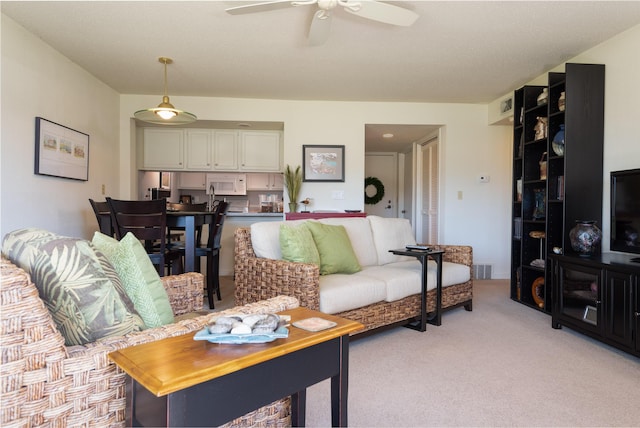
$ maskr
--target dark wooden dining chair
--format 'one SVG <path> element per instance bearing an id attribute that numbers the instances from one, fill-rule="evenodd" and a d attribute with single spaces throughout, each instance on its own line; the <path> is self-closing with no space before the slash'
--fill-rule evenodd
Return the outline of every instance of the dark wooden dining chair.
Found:
<path id="1" fill-rule="evenodd" d="M 195 250 L 196 262 L 196 270 L 200 272 L 200 257 L 206 257 L 206 274 L 207 296 L 210 309 L 214 309 L 214 292 L 219 300 L 221 300 L 220 284 L 219 279 L 219 255 L 221 247 L 221 239 L 224 222 L 229 205 L 227 202 L 215 200 L 212 209 L 214 217 L 213 221 L 208 226 L 208 231 L 206 243 L 202 243 L 202 237 L 197 233 L 196 238 L 197 246 Z M 184 246 L 177 246 L 181 251 L 184 252 Z"/>
<path id="2" fill-rule="evenodd" d="M 182 273 L 181 252 L 166 248 L 166 235 L 167 231 L 166 220 L 166 199 L 141 201 L 118 200 L 107 197 L 107 202 L 110 208 L 111 217 L 115 232 L 116 239 L 121 240 L 129 231 L 143 242 L 148 255 L 162 277 L 165 273 L 165 269 L 168 265 L 173 274 Z"/>
<path id="3" fill-rule="evenodd" d="M 100 232 L 106 235 L 113 237 L 115 232 L 114 231 L 112 220 L 111 221 L 110 208 L 108 202 L 97 202 L 90 198 L 89 201 L 95 214 L 98 224 Z"/>

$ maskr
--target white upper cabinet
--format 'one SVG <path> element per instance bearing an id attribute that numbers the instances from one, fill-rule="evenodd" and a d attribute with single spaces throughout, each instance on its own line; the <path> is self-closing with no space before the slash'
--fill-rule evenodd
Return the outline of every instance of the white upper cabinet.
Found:
<path id="1" fill-rule="evenodd" d="M 144 139 L 143 144 L 143 169 L 158 170 L 179 170 L 184 169 L 184 131 L 181 129 L 145 128 L 143 132 Z"/>
<path id="2" fill-rule="evenodd" d="M 272 191 L 282 191 L 284 188 L 284 179 L 283 174 L 279 173 L 248 173 L 247 176 L 247 190 Z"/>
<path id="3" fill-rule="evenodd" d="M 164 171 L 178 170 L 201 171 L 230 171 L 277 172 L 281 171 L 282 144 L 280 131 L 258 131 L 168 128 L 144 128 L 143 133 L 143 162 L 142 169 Z"/>
<path id="4" fill-rule="evenodd" d="M 245 171 L 281 171 L 281 133 L 278 131 L 240 131 L 240 168 Z"/>
<path id="5" fill-rule="evenodd" d="M 238 170 L 238 131 L 230 130 L 214 130 L 213 133 L 213 170 L 224 171 L 233 171 Z"/>
<path id="6" fill-rule="evenodd" d="M 193 170 L 210 170 L 212 167 L 212 158 L 213 153 L 212 146 L 212 134 L 211 130 L 205 129 L 189 129 L 184 131 L 186 136 L 186 169 Z"/>
<path id="7" fill-rule="evenodd" d="M 178 173 L 178 188 L 183 189 L 206 190 L 206 173 L 187 172 L 189 173 Z"/>

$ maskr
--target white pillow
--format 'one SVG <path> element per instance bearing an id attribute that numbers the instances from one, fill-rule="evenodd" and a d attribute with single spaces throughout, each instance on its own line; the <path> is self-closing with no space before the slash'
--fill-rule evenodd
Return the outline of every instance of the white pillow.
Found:
<path id="1" fill-rule="evenodd" d="M 378 265 L 382 265 L 394 262 L 411 260 L 412 258 L 401 256 L 397 256 L 389 252 L 389 250 L 398 249 L 403 249 L 407 245 L 417 244 L 408 219 L 398 218 L 386 218 L 375 216 L 367 216 L 371 226 L 372 232 L 378 259 Z"/>
<path id="2" fill-rule="evenodd" d="M 278 260 L 282 260 L 282 255 L 279 238 L 280 234 L 280 226 L 284 221 L 275 221 L 273 222 L 259 222 L 251 224 L 251 241 L 254 252 L 258 258 L 266 258 Z M 287 224 L 295 225 L 304 222 L 304 220 L 298 220 L 294 221 L 287 221 Z"/>

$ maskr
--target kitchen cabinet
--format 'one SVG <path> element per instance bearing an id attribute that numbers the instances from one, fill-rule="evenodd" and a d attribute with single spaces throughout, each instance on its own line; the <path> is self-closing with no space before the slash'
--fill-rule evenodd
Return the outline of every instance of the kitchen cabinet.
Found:
<path id="1" fill-rule="evenodd" d="M 197 171 L 258 172 L 281 171 L 282 144 L 280 131 L 258 131 L 167 128 L 144 128 L 143 155 L 142 169 L 146 170 L 167 171 L 178 171 L 182 170 Z M 276 178 L 275 189 L 283 188 Z"/>
<path id="2" fill-rule="evenodd" d="M 640 356 L 640 341 L 638 337 L 640 325 L 640 299 L 638 295 L 640 284 L 640 264 L 632 261 L 632 257 L 613 253 L 605 253 L 598 256 L 587 257 L 560 255 L 550 255 L 552 266 L 552 286 L 554 297 L 554 305 L 552 313 L 552 327 L 558 329 L 565 326 L 634 355 Z"/>
<path id="3" fill-rule="evenodd" d="M 240 143 L 240 169 L 244 171 L 281 171 L 281 133 L 278 131 L 239 131 Z"/>
<path id="4" fill-rule="evenodd" d="M 233 171 L 238 170 L 238 153 L 239 149 L 238 140 L 238 131 L 230 130 L 213 130 L 213 170 L 222 171 Z"/>
<path id="5" fill-rule="evenodd" d="M 211 130 L 205 129 L 190 129 L 185 131 L 186 143 L 186 169 L 191 170 L 211 170 L 213 155 L 212 144 L 212 134 Z"/>
<path id="6" fill-rule="evenodd" d="M 206 173 L 188 172 L 190 173 L 178 173 L 178 189 L 202 190 L 206 190 Z"/>
<path id="7" fill-rule="evenodd" d="M 179 170 L 184 169 L 184 133 L 182 129 L 145 128 L 143 132 L 143 169 L 163 171 L 168 170 Z"/>
<path id="8" fill-rule="evenodd" d="M 247 173 L 247 190 L 264 191 L 284 191 L 284 176 L 280 173 Z"/>

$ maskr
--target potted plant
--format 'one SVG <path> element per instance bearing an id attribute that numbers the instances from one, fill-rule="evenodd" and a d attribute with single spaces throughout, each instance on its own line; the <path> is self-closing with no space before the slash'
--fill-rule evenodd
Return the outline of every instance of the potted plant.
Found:
<path id="1" fill-rule="evenodd" d="M 289 199 L 289 208 L 290 212 L 297 212 L 297 200 L 300 190 L 302 183 L 302 178 L 301 167 L 297 166 L 294 171 L 289 165 L 287 165 L 284 172 L 285 185 Z"/>

